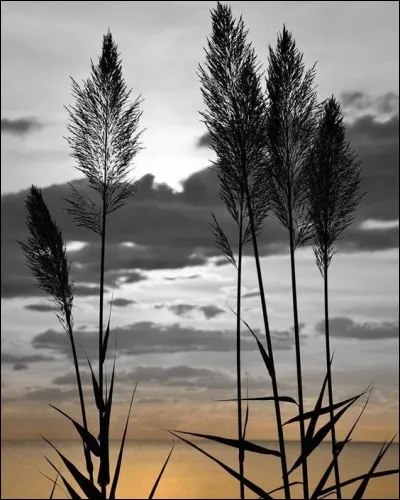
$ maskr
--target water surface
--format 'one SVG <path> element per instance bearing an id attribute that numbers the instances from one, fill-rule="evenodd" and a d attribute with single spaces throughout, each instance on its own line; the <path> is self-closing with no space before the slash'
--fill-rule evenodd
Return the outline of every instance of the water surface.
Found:
<path id="1" fill-rule="evenodd" d="M 169 464 L 157 491 L 156 498 L 175 499 L 197 499 L 238 498 L 239 492 L 238 483 L 211 460 L 182 443 L 177 443 Z M 1 498 L 27 499 L 49 498 L 51 483 L 40 474 L 39 470 L 52 477 L 56 477 L 42 455 L 48 456 L 58 467 L 60 460 L 47 444 L 39 441 L 21 442 L 5 440 L 2 444 L 1 487 Z M 123 464 L 117 498 L 131 499 L 146 498 L 171 447 L 170 441 L 128 441 L 125 450 Z M 367 472 L 373 461 L 381 445 L 376 443 L 350 443 L 341 456 L 341 476 L 342 480 Z M 245 475 L 251 480 L 268 491 L 281 485 L 279 475 L 280 466 L 279 459 L 272 456 L 265 456 L 246 454 Z M 397 475 L 372 480 L 364 498 L 394 499 L 399 498 L 398 476 Z M 313 484 L 320 478 L 324 469 L 330 459 L 330 443 L 325 443 L 313 455 L 310 464 L 310 477 Z M 196 443 L 232 467 L 236 469 L 236 451 L 223 446 L 203 441 Z M 79 443 L 68 441 L 55 442 L 64 454 L 83 470 L 82 451 Z M 399 466 L 399 452 L 398 443 L 391 447 L 378 469 L 395 468 Z M 299 443 L 291 442 L 287 447 L 289 464 L 293 464 L 299 450 Z M 113 441 L 111 447 L 112 473 L 119 447 L 118 441 Z M 343 491 L 343 498 L 350 498 L 356 487 L 350 486 Z M 293 498 L 301 498 L 301 487 L 293 487 Z M 263 446 L 278 449 L 278 444 L 274 442 L 260 442 Z M 296 471 L 290 480 L 301 480 L 300 472 Z M 258 498 L 255 494 L 246 489 L 246 498 Z M 58 490 L 54 498 L 65 498 L 63 492 Z M 282 498 L 282 494 L 275 493 L 273 498 Z"/>

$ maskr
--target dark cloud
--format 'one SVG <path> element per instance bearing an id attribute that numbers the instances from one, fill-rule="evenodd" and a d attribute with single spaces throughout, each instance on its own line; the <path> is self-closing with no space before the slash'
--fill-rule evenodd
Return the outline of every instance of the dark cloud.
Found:
<path id="1" fill-rule="evenodd" d="M 15 355 L 11 353 L 3 352 L 1 354 L 1 363 L 4 364 L 30 363 L 34 362 L 43 362 L 54 361 L 57 359 L 51 356 L 39 354 L 19 355 Z"/>
<path id="2" fill-rule="evenodd" d="M 196 306 L 188 304 L 175 304 L 169 306 L 168 309 L 178 316 L 185 316 L 196 308 Z"/>
<path id="3" fill-rule="evenodd" d="M 173 277 L 174 276 L 167 277 L 162 278 L 167 281 L 173 281 L 184 280 L 195 279 L 201 276 L 202 275 L 196 274 L 195 275 L 185 276 L 179 276 Z"/>
<path id="4" fill-rule="evenodd" d="M 76 285 L 74 287 L 74 292 L 76 296 L 99 296 L 100 287 L 96 286 Z M 104 289 L 104 293 L 108 293 L 109 290 L 108 290 L 106 286 Z"/>
<path id="5" fill-rule="evenodd" d="M 1 132 L 16 135 L 25 135 L 39 129 L 43 126 L 39 121 L 39 120 L 33 117 L 27 117 L 23 118 L 15 119 L 1 118 Z"/>
<path id="6" fill-rule="evenodd" d="M 29 368 L 27 364 L 25 363 L 17 362 L 19 363 L 15 363 L 13 367 L 13 371 L 18 371 L 27 370 Z"/>
<path id="7" fill-rule="evenodd" d="M 176 192 L 165 184 L 155 185 L 153 176 L 148 174 L 140 179 L 136 196 L 115 215 L 110 216 L 108 228 L 105 268 L 105 284 L 110 287 L 116 279 L 116 289 L 123 283 L 133 283 L 146 279 L 145 271 L 160 269 L 181 269 L 205 264 L 209 258 L 219 256 L 210 227 L 210 209 L 214 212 L 232 244 L 235 253 L 236 227 L 216 196 L 218 184 L 216 174 L 212 169 L 205 169 L 190 176 L 182 182 L 182 192 Z M 398 228 L 377 231 L 360 229 L 360 224 L 369 219 L 388 221 L 398 219 L 398 142 L 399 120 L 397 114 L 384 122 L 376 120 L 375 116 L 366 114 L 348 126 L 347 135 L 363 164 L 363 176 L 362 191 L 368 191 L 357 209 L 355 222 L 344 234 L 344 238 L 339 243 L 339 249 L 350 251 L 369 251 L 398 247 Z M 26 237 L 24 202 L 27 190 L 2 196 L 1 218 L 2 234 L 2 298 L 10 298 L 20 296 L 45 296 L 40 290 L 34 287 L 34 281 L 30 276 L 20 249 L 16 241 L 23 241 Z M 68 186 L 64 184 L 43 188 L 43 196 L 59 226 L 63 228 L 63 234 L 66 241 L 81 241 L 87 243 L 84 247 L 71 253 L 71 276 L 77 284 L 76 295 L 92 296 L 98 293 L 88 285 L 98 285 L 99 276 L 100 241 L 94 233 L 75 226 L 63 208 L 63 198 L 68 197 Z M 265 229 L 259 239 L 259 252 L 264 256 L 280 254 L 287 251 L 288 241 L 287 232 L 272 215 L 265 219 Z M 72 182 L 83 193 L 92 195 L 84 180 Z M 246 245 L 244 253 L 251 255 L 251 245 Z M 222 258 L 216 261 L 216 265 L 224 265 L 227 261 Z"/>
<path id="8" fill-rule="evenodd" d="M 57 385 L 63 385 L 61 386 L 68 385 L 76 385 L 77 381 L 76 380 L 76 373 L 74 372 L 69 372 L 69 373 L 57 377 L 52 380 L 52 384 Z M 80 375 L 82 384 L 86 385 L 90 385 L 92 384 L 92 380 L 91 373 L 83 370 L 80 370 Z"/>
<path id="9" fill-rule="evenodd" d="M 198 308 L 205 314 L 206 319 L 209 319 L 221 314 L 225 313 L 226 312 L 222 309 L 214 305 L 205 305 L 207 306 L 202 306 Z"/>
<path id="10" fill-rule="evenodd" d="M 243 298 L 247 298 L 258 297 L 260 296 L 260 292 L 258 291 L 251 291 L 253 292 L 248 292 L 243 294 L 242 297 Z"/>
<path id="11" fill-rule="evenodd" d="M 357 91 L 352 92 L 343 92 L 340 97 L 344 110 L 350 110 L 358 112 L 366 111 L 370 113 L 387 115 L 388 114 L 398 114 L 399 110 L 399 95 L 392 92 L 379 96 L 372 96 L 363 92 Z"/>
<path id="12" fill-rule="evenodd" d="M 180 303 L 182 304 L 174 304 L 170 305 L 160 304 L 156 304 L 153 306 L 157 309 L 166 308 L 175 314 L 184 317 L 190 315 L 191 312 L 197 310 L 203 313 L 206 319 L 209 319 L 214 317 L 225 312 L 225 311 L 217 306 L 213 305 L 198 306 L 191 304 Z"/>
<path id="13" fill-rule="evenodd" d="M 205 132 L 197 141 L 196 146 L 199 148 L 208 148 L 210 145 L 210 134 L 207 132 Z"/>
<path id="14" fill-rule="evenodd" d="M 3 397 L 3 401 L 21 401 L 21 398 L 25 401 L 38 401 L 44 403 L 53 403 L 57 401 L 72 401 L 76 400 L 78 396 L 76 388 L 74 389 L 62 390 L 58 388 L 50 387 L 43 388 L 29 388 L 24 394 L 23 399 L 20 395 L 16 396 L 11 396 Z"/>
<path id="15" fill-rule="evenodd" d="M 200 352 L 227 352 L 236 350 L 236 335 L 235 331 L 204 330 L 187 327 L 182 327 L 178 324 L 166 325 L 160 325 L 150 322 L 140 322 L 118 328 L 118 353 L 125 355 L 135 355 L 155 353 Z M 71 356 L 70 346 L 67 338 L 64 333 L 50 329 L 35 336 L 32 341 L 33 348 L 44 350 L 48 350 L 65 355 Z M 76 340 L 82 346 L 89 357 L 97 357 L 98 341 L 98 331 L 85 331 L 77 333 Z M 291 349 L 293 345 L 293 335 L 287 331 L 271 332 L 275 349 Z M 250 334 L 243 333 L 241 346 L 243 351 L 254 351 L 259 348 Z M 110 333 L 109 345 L 114 345 L 116 333 L 114 329 Z M 79 350 L 78 354 L 83 360 L 84 354 Z M 255 333 L 259 334 L 258 330 L 254 329 Z"/>
<path id="16" fill-rule="evenodd" d="M 397 338 L 399 337 L 399 324 L 394 322 L 372 323 L 357 323 L 346 317 L 336 317 L 331 319 L 330 320 L 330 333 L 332 337 L 341 338 L 349 338 L 365 340 L 369 340 Z M 323 334 L 325 333 L 324 321 L 320 321 L 315 327 L 317 332 Z"/>
<path id="17" fill-rule="evenodd" d="M 140 366 L 130 371 L 120 372 L 118 375 L 118 383 L 126 383 L 139 382 L 139 384 L 155 384 L 159 386 L 171 386 L 187 388 L 230 389 L 235 387 L 236 381 L 235 377 L 231 374 L 224 371 L 183 365 L 169 367 L 149 366 Z M 56 385 L 74 385 L 76 381 L 75 373 L 71 372 L 64 375 L 53 379 L 52 383 Z M 249 377 L 249 385 L 252 387 L 261 387 L 266 388 L 269 384 L 267 380 L 262 377 L 257 378 Z M 82 380 L 84 384 L 91 384 L 91 375 L 87 372 L 82 372 Z"/>
<path id="18" fill-rule="evenodd" d="M 137 301 L 133 300 L 126 299 L 122 298 L 116 298 L 118 299 L 114 299 L 112 302 L 113 305 L 119 307 L 125 307 L 132 304 L 137 304 Z M 111 304 L 111 301 L 109 301 L 109 304 Z"/>
<path id="19" fill-rule="evenodd" d="M 52 304 L 31 304 L 24 306 L 25 308 L 26 309 L 40 312 L 44 312 L 57 311 L 58 309 L 58 307 L 56 305 Z"/>

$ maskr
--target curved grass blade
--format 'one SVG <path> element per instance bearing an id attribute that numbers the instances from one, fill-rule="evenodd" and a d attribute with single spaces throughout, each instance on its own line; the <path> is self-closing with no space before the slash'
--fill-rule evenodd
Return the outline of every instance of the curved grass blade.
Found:
<path id="1" fill-rule="evenodd" d="M 49 498 L 49 500 L 52 500 L 53 498 L 55 489 L 57 485 L 57 483 L 59 476 L 59 472 L 58 472 L 52 488 Z"/>
<path id="2" fill-rule="evenodd" d="M 320 393 L 316 402 L 314 409 L 313 415 L 312 415 L 306 432 L 305 439 L 308 440 L 312 439 L 316 426 L 318 418 L 318 414 L 322 406 L 325 390 L 328 379 L 328 372 L 324 378 Z M 330 362 L 332 365 L 333 355 Z"/>
<path id="3" fill-rule="evenodd" d="M 136 383 L 133 392 L 131 399 L 127 417 L 119 453 L 116 466 L 112 484 L 109 497 L 111 500 L 115 499 L 115 495 L 119 477 L 121 467 L 124 448 L 127 431 L 133 401 L 137 387 L 138 383 Z M 114 374 L 114 370 L 113 369 L 112 382 L 113 385 Z M 111 387 L 110 390 L 111 393 Z"/>
<path id="4" fill-rule="evenodd" d="M 341 402 L 336 403 L 332 406 L 321 407 L 318 411 L 313 410 L 296 416 L 285 422 L 283 425 L 285 425 L 303 420 L 303 421 L 311 418 L 316 415 L 318 419 L 318 417 L 325 414 L 329 413 L 331 409 L 334 411 L 340 408 L 350 402 L 353 402 L 360 397 L 365 394 L 365 390 L 364 392 L 358 395 L 347 399 Z"/>
<path id="5" fill-rule="evenodd" d="M 275 401 L 276 399 L 281 402 L 293 403 L 294 404 L 298 406 L 298 405 L 297 401 L 293 398 L 288 396 L 280 396 L 276 398 L 272 396 L 268 396 L 266 397 L 260 397 L 242 398 L 242 401 Z M 214 401 L 221 402 L 235 402 L 238 400 L 236 399 L 218 399 Z"/>
<path id="6" fill-rule="evenodd" d="M 109 430 L 111 417 L 113 393 L 114 387 L 115 373 L 117 346 L 117 336 L 114 355 L 113 367 L 108 398 L 106 394 L 106 400 L 104 408 L 104 412 L 102 412 L 100 423 L 100 429 L 99 438 L 101 445 L 102 452 L 100 459 L 100 464 L 98 476 L 98 482 L 100 485 L 107 486 L 110 481 L 109 452 Z"/>
<path id="7" fill-rule="evenodd" d="M 51 492 L 49 498 L 49 500 L 52 500 L 54 496 L 54 493 L 56 486 L 59 488 L 66 494 L 62 487 L 57 483 L 58 480 L 60 476 L 60 468 L 58 469 L 56 469 L 57 474 L 55 480 L 51 478 L 42 472 L 38 469 L 36 469 L 39 473 L 47 479 L 53 484 Z M 44 458 L 46 458 L 45 455 Z"/>
<path id="8" fill-rule="evenodd" d="M 95 375 L 90 361 L 88 357 L 84 351 L 91 373 L 92 379 L 93 392 L 95 397 L 96 406 L 99 411 L 103 412 L 104 410 L 104 404 L 103 397 L 101 393 L 99 385 Z"/>
<path id="9" fill-rule="evenodd" d="M 370 479 L 375 478 L 389 476 L 387 475 L 399 474 L 400 470 L 398 469 L 389 469 L 387 470 L 375 472 L 371 475 Z M 356 482 L 364 479 L 368 474 L 368 473 L 350 479 L 340 483 L 340 488 L 347 486 Z M 319 498 L 322 498 L 332 493 L 336 488 L 336 484 L 321 491 Z"/>
<path id="10" fill-rule="evenodd" d="M 59 472 L 57 470 L 57 469 L 51 461 L 45 456 L 44 457 L 50 465 L 52 467 L 56 470 L 61 478 L 68 491 L 68 492 L 73 500 L 82 500 L 80 496 L 68 482 L 63 475 Z"/>
<path id="11" fill-rule="evenodd" d="M 241 318 L 240 318 L 242 322 L 243 322 L 255 339 L 257 343 L 260 353 L 263 359 L 264 363 L 271 378 L 275 377 L 275 372 L 273 364 L 271 359 L 267 353 L 264 347 L 260 341 L 247 322 Z M 229 309 L 237 316 L 237 313 L 228 305 Z"/>
<path id="12" fill-rule="evenodd" d="M 263 499 L 272 500 L 271 496 L 261 488 L 251 481 L 245 477 L 240 475 L 234 470 L 210 454 L 193 443 L 178 435 L 171 431 L 167 431 L 173 435 L 197 450 L 215 462 L 227 472 L 239 481 L 242 481 L 245 486 L 258 495 Z"/>
<path id="13" fill-rule="evenodd" d="M 63 461 L 68 470 L 74 478 L 86 496 L 91 499 L 99 499 L 103 500 L 103 497 L 100 491 L 95 487 L 93 483 L 88 479 L 77 469 L 75 465 L 66 458 L 51 442 L 41 435 L 41 436 L 57 453 Z"/>
<path id="14" fill-rule="evenodd" d="M 334 458 L 331 462 L 325 471 L 323 475 L 311 496 L 311 500 L 316 500 L 319 496 L 329 477 L 332 470 L 334 466 Z M 343 446 L 341 446 L 337 453 L 338 456 L 344 448 L 347 443 L 351 441 L 351 436 L 354 430 L 362 416 L 368 404 L 371 395 L 372 389 L 371 387 L 366 401 L 357 418 L 348 432 L 343 442 Z"/>
<path id="15" fill-rule="evenodd" d="M 388 443 L 386 442 L 382 445 L 381 449 L 378 454 L 370 469 L 357 489 L 353 497 L 353 500 L 360 500 L 362 499 L 369 482 L 373 476 L 375 470 L 395 439 L 395 435 Z"/>
<path id="16" fill-rule="evenodd" d="M 249 412 L 248 395 L 248 377 L 246 380 L 246 401 L 247 401 L 246 405 L 246 409 L 244 426 L 242 436 L 243 441 L 245 441 L 245 439 L 247 428 L 249 416 Z"/>
<path id="17" fill-rule="evenodd" d="M 175 446 L 175 442 L 174 442 L 171 449 L 163 466 L 161 469 L 159 474 L 157 478 L 149 495 L 149 500 L 153 499 L 153 497 L 157 489 L 159 483 L 161 479 L 167 465 L 171 456 Z"/>
<path id="18" fill-rule="evenodd" d="M 285 486 L 280 486 L 282 487 L 275 488 L 275 489 L 268 492 L 268 494 L 271 494 L 285 489 Z M 301 485 L 304 483 L 301 481 L 294 481 L 289 483 L 289 486 Z"/>
<path id="19" fill-rule="evenodd" d="M 44 473 L 37 469 L 38 472 L 52 483 L 53 485 L 52 491 L 48 500 L 53 499 L 54 493 L 55 488 L 56 486 L 63 491 L 64 495 L 68 498 L 68 496 L 64 489 L 61 486 L 57 481 L 60 476 L 59 471 L 58 469 L 57 472 L 56 480 L 53 479 L 48 476 Z M 46 458 L 45 455 L 44 458 Z"/>
<path id="20" fill-rule="evenodd" d="M 110 308 L 108 322 L 102 346 L 101 359 L 101 363 L 104 364 L 106 356 L 107 351 L 107 347 L 110 333 L 110 322 L 113 303 L 115 286 L 115 277 L 114 277 L 112 293 Z"/>
<path id="21" fill-rule="evenodd" d="M 105 335 L 103 340 L 101 356 L 101 363 L 104 364 L 106 356 L 107 348 L 108 341 L 110 332 L 110 318 L 109 316 L 108 323 L 106 329 Z M 111 311 L 110 309 L 110 313 L 111 315 Z"/>
<path id="22" fill-rule="evenodd" d="M 98 457 L 100 456 L 100 447 L 98 442 L 96 438 L 88 431 L 81 425 L 63 411 L 51 404 L 48 405 L 53 408 L 72 422 L 80 435 L 83 441 L 88 447 L 93 454 Z"/>
<path id="23" fill-rule="evenodd" d="M 239 449 L 240 445 L 239 440 L 235 439 L 225 438 L 217 436 L 205 434 L 196 433 L 180 431 L 167 431 L 170 432 L 176 432 L 206 439 L 220 443 L 229 446 L 234 447 Z M 279 451 L 266 448 L 253 443 L 249 441 L 243 440 L 241 446 L 241 448 L 247 451 L 267 455 L 273 455 L 279 457 L 281 456 Z"/>
<path id="24" fill-rule="evenodd" d="M 313 437 L 309 438 L 306 435 L 304 446 L 304 451 L 298 458 L 288 473 L 290 474 L 292 472 L 300 465 L 306 457 L 308 457 L 323 440 L 330 431 L 332 426 L 336 424 L 336 423 L 349 408 L 351 407 L 355 400 L 349 403 L 340 411 L 334 416 L 333 420 L 331 420 L 321 427 Z"/>

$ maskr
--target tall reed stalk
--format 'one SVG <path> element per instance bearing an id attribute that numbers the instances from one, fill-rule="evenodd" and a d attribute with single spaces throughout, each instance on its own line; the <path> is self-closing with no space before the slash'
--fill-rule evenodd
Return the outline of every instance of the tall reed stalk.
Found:
<path id="1" fill-rule="evenodd" d="M 89 187 L 97 194 L 97 201 L 82 195 L 72 184 L 68 210 L 78 225 L 94 231 L 101 238 L 99 329 L 99 373 L 96 379 L 89 357 L 87 359 L 92 378 L 93 392 L 99 414 L 99 431 L 97 439 L 88 428 L 85 406 L 73 331 L 72 309 L 74 289 L 70 279 L 65 246 L 62 235 L 43 200 L 40 190 L 32 186 L 26 202 L 27 214 L 27 224 L 30 236 L 25 243 L 20 243 L 28 264 L 41 289 L 48 293 L 59 309 L 58 318 L 62 324 L 71 344 L 82 414 L 83 425 L 55 406 L 49 405 L 73 423 L 83 443 L 89 479 L 47 439 L 41 436 L 56 452 L 87 498 L 107 499 L 107 486 L 110 482 L 109 444 L 110 438 L 109 434 L 115 376 L 116 349 L 109 388 L 104 372 L 110 328 L 111 308 L 106 330 L 103 336 L 103 321 L 106 227 L 108 216 L 122 207 L 135 192 L 135 184 L 127 178 L 130 171 L 130 163 L 139 148 L 137 128 L 140 116 L 139 99 L 129 102 L 130 92 L 123 81 L 121 62 L 112 36 L 109 31 L 103 38 L 103 50 L 96 67 L 92 62 L 92 75 L 81 87 L 73 80 L 73 94 L 76 99 L 76 105 L 67 108 L 70 116 L 69 130 L 73 136 L 67 139 L 73 150 L 72 156 L 77 160 L 77 168 L 86 175 Z M 136 385 L 131 399 L 108 499 L 114 500 L 119 479 L 131 410 L 136 390 Z M 75 489 L 46 456 L 47 461 L 58 473 L 50 497 L 52 498 L 58 478 L 62 480 L 71 498 L 82 498 Z M 173 446 L 151 490 L 149 498 L 153 498 L 171 455 Z M 100 490 L 94 485 L 92 455 L 100 459 L 97 481 Z"/>
<path id="2" fill-rule="evenodd" d="M 358 203 L 362 197 L 360 193 L 361 171 L 361 163 L 356 160 L 356 156 L 350 145 L 346 140 L 342 113 L 340 104 L 332 97 L 324 102 L 315 138 L 310 161 L 308 165 L 308 181 L 309 211 L 313 227 L 314 239 L 314 251 L 316 258 L 316 262 L 324 281 L 325 344 L 328 393 L 331 423 L 334 419 L 333 404 L 333 387 L 330 358 L 331 354 L 329 328 L 328 277 L 328 269 L 335 251 L 335 243 L 354 218 L 354 212 Z M 333 423 L 331 427 L 332 447 L 337 498 L 341 498 L 339 465 L 337 456 L 338 450 L 335 428 Z"/>
<path id="3" fill-rule="evenodd" d="M 291 34 L 284 25 L 282 33 L 278 35 L 276 50 L 269 46 L 269 63 L 267 81 L 267 116 L 268 160 L 267 176 L 272 210 L 289 234 L 295 345 L 299 414 L 304 413 L 303 382 L 302 378 L 300 332 L 298 314 L 296 273 L 295 262 L 295 250 L 306 243 L 310 236 L 310 227 L 306 216 L 305 205 L 307 191 L 305 172 L 315 128 L 316 93 L 314 87 L 315 68 L 305 71 L 302 54 L 298 50 Z M 307 462 L 305 455 L 302 465 L 304 498 L 308 500 L 309 496 Z M 300 419 L 300 437 L 303 454 L 305 443 L 305 430 L 304 421 Z"/>
<path id="4" fill-rule="evenodd" d="M 67 335 L 71 346 L 72 354 L 84 429 L 88 431 L 87 418 L 73 330 L 73 316 L 72 312 L 74 295 L 74 287 L 69 275 L 69 266 L 67 261 L 66 250 L 61 231 L 52 217 L 45 203 L 40 189 L 32 186 L 26 200 L 26 223 L 30 234 L 25 243 L 19 242 L 27 260 L 27 264 L 38 283 L 38 287 L 48 294 L 59 309 L 57 316 Z M 93 484 L 93 466 L 90 451 L 84 440 L 82 440 L 87 470 L 91 481 Z"/>
<path id="5" fill-rule="evenodd" d="M 100 198 L 100 206 L 91 200 L 85 200 L 76 190 L 72 189 L 68 210 L 78 224 L 88 228 L 100 235 L 101 243 L 99 312 L 98 359 L 99 374 L 98 378 L 99 392 L 104 401 L 104 380 L 103 367 L 105 359 L 105 348 L 103 334 L 104 282 L 106 231 L 107 217 L 125 204 L 128 199 L 135 193 L 136 187 L 128 178 L 131 161 L 139 149 L 137 128 L 141 113 L 139 109 L 140 100 L 129 101 L 130 94 L 123 79 L 121 63 L 117 48 L 109 31 L 103 38 L 102 54 L 97 65 L 92 64 L 92 75 L 81 87 L 72 79 L 72 86 L 76 104 L 67 108 L 70 118 L 69 130 L 72 136 L 67 139 L 73 151 L 71 155 L 77 162 L 77 169 L 86 175 L 89 185 Z M 110 481 L 107 416 L 104 408 L 99 408 L 100 445 L 102 452 L 99 472 L 97 480 L 104 494 Z"/>
<path id="6" fill-rule="evenodd" d="M 200 67 L 200 77 L 203 97 L 208 111 L 201 113 L 210 135 L 210 145 L 217 155 L 216 169 L 220 183 L 219 196 L 238 226 L 239 232 L 238 252 L 237 327 L 237 392 L 238 414 L 238 440 L 242 440 L 241 386 L 240 367 L 240 330 L 241 314 L 240 305 L 242 246 L 252 239 L 259 284 L 269 361 L 269 370 L 272 381 L 283 477 L 286 497 L 290 498 L 285 449 L 279 398 L 269 326 L 262 279 L 257 240 L 257 236 L 262 229 L 263 221 L 269 209 L 267 193 L 264 189 L 264 178 L 266 135 L 265 107 L 258 73 L 259 67 L 253 50 L 246 40 L 247 35 L 242 18 L 236 23 L 232 15 L 230 7 L 219 4 L 211 13 L 212 25 L 212 34 L 208 42 L 205 68 Z M 220 248 L 230 261 L 235 264 L 232 251 L 229 246 L 228 239 L 214 217 L 214 231 Z M 242 450 L 239 450 L 239 474 L 243 477 Z M 241 499 L 244 494 L 241 481 Z M 243 224 L 246 218 L 245 229 Z"/>

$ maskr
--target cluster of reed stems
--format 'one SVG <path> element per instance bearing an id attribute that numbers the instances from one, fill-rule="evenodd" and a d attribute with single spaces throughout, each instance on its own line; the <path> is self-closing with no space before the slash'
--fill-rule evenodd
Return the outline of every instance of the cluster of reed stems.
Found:
<path id="1" fill-rule="evenodd" d="M 217 158 L 214 165 L 220 184 L 218 195 L 237 226 L 237 258 L 227 235 L 213 213 L 213 230 L 218 248 L 236 269 L 237 279 L 236 332 L 237 398 L 228 400 L 237 402 L 237 440 L 191 432 L 173 431 L 174 435 L 215 461 L 239 482 L 239 497 L 244 500 L 246 487 L 261 498 L 272 498 L 272 492 L 283 490 L 286 499 L 292 498 L 291 486 L 302 485 L 304 500 L 316 499 L 335 492 L 338 499 L 342 498 L 342 487 L 361 482 L 353 498 L 361 498 L 372 477 L 394 474 L 399 470 L 374 471 L 395 437 L 385 443 L 370 470 L 366 474 L 341 482 L 338 456 L 349 440 L 367 404 L 344 439 L 338 442 L 335 425 L 345 412 L 362 396 L 371 392 L 371 385 L 360 394 L 339 402 L 333 401 L 332 364 L 329 331 L 328 285 L 328 268 L 336 250 L 335 244 L 352 221 L 356 207 L 363 195 L 360 190 L 361 165 L 346 138 L 342 110 L 334 96 L 319 104 L 315 84 L 315 65 L 307 71 L 292 35 L 284 25 L 275 49 L 270 46 L 264 91 L 258 62 L 242 18 L 235 20 L 231 8 L 218 2 L 211 14 L 212 30 L 205 53 L 205 63 L 198 68 L 205 109 L 201 114 L 209 134 L 210 146 Z M 287 231 L 291 275 L 297 391 L 297 401 L 290 397 L 279 394 L 260 260 L 258 240 L 265 218 L 271 211 Z M 304 407 L 299 315 L 297 301 L 295 250 L 307 244 L 313 246 L 317 265 L 324 280 L 326 375 L 313 411 L 306 411 Z M 241 322 L 245 325 L 256 341 L 272 386 L 272 396 L 243 398 L 241 388 Z M 265 347 L 241 315 L 241 293 L 243 246 L 251 241 L 253 247 L 265 334 Z M 249 400 L 274 402 L 279 450 L 268 449 L 245 440 L 249 411 Z M 268 492 L 245 477 L 245 452 L 273 455 L 281 460 L 282 486 Z M 329 433 L 332 441 L 332 459 L 312 493 L 308 470 L 308 459 Z M 238 472 L 232 469 L 186 438 L 182 434 L 209 439 L 238 449 Z M 300 454 L 289 470 L 283 426 L 291 423 L 299 423 Z M 281 403 L 291 403 L 297 407 L 299 414 L 282 424 Z M 290 481 L 290 474 L 301 465 L 302 481 Z M 318 418 L 329 414 L 329 421 L 317 429 Z M 247 401 L 245 422 L 243 427 L 242 401 Z M 326 488 L 326 482 L 334 471 L 334 485 Z M 323 406 L 326 386 L 328 391 L 328 404 Z"/>
<path id="2" fill-rule="evenodd" d="M 272 493 L 283 489 L 286 500 L 291 498 L 293 485 L 301 484 L 305 500 L 322 498 L 334 491 L 340 500 L 343 486 L 361 482 L 353 498 L 361 498 L 371 478 L 398 473 L 398 470 L 375 471 L 394 438 L 385 443 L 368 473 L 344 481 L 340 479 L 339 455 L 347 444 L 367 404 L 371 388 L 343 401 L 335 402 L 333 397 L 332 360 L 329 332 L 328 269 L 336 249 L 335 244 L 352 221 L 357 204 L 360 200 L 361 165 L 346 138 L 340 103 L 333 96 L 319 105 L 314 84 L 315 66 L 307 71 L 292 34 L 284 27 L 278 38 L 276 48 L 270 47 L 264 90 L 260 67 L 242 18 L 235 20 L 230 7 L 219 3 L 211 13 L 212 32 L 207 44 L 205 64 L 198 67 L 202 93 L 206 109 L 201 115 L 210 135 L 210 145 L 217 157 L 213 167 L 219 179 L 219 196 L 237 227 L 237 239 L 233 246 L 213 213 L 212 226 L 217 246 L 237 271 L 236 332 L 237 395 L 234 400 L 237 404 L 237 439 L 185 431 L 169 432 L 211 459 L 239 481 L 239 498 L 245 499 L 245 487 L 262 498 L 272 498 Z M 91 76 L 81 86 L 72 79 L 72 91 L 76 105 L 67 107 L 70 119 L 68 141 L 79 170 L 86 176 L 94 198 L 84 197 L 72 184 L 67 209 L 76 224 L 96 233 L 101 241 L 99 309 L 98 375 L 87 357 L 98 414 L 98 438 L 89 428 L 76 345 L 73 316 L 74 289 L 61 230 L 52 218 L 39 189 L 32 187 L 26 201 L 27 225 L 30 237 L 20 244 L 39 287 L 58 305 L 58 317 L 70 342 L 80 403 L 82 424 L 57 407 L 49 405 L 72 422 L 81 439 L 86 465 L 86 474 L 82 472 L 45 437 L 87 498 L 115 498 L 122 462 L 129 419 L 136 388 L 133 392 L 114 473 L 111 480 L 109 453 L 109 434 L 115 377 L 116 351 L 114 357 L 110 386 L 106 388 L 104 368 L 110 332 L 110 317 L 104 330 L 104 289 L 106 232 L 109 216 L 121 208 L 135 192 L 136 186 L 129 178 L 131 162 L 140 148 L 138 127 L 141 114 L 139 97 L 132 101 L 122 75 L 122 63 L 110 31 L 103 38 L 102 52 L 97 65 L 91 63 Z M 258 239 L 268 213 L 273 213 L 288 232 L 291 276 L 297 391 L 297 399 L 280 394 L 265 295 Z M 326 364 L 326 375 L 313 410 L 304 409 L 303 385 L 295 258 L 295 250 L 312 243 L 317 264 L 324 281 Z M 256 342 L 272 386 L 272 396 L 251 398 L 242 396 L 241 335 L 243 323 Z M 265 345 L 242 317 L 241 303 L 242 269 L 244 246 L 251 243 L 254 255 L 265 335 Z M 250 400 L 273 402 L 279 450 L 271 449 L 246 440 Z M 280 460 L 282 486 L 268 492 L 246 477 L 245 462 L 246 452 L 272 456 Z M 312 493 L 308 471 L 308 459 L 329 433 L 332 441 L 332 459 Z M 238 471 L 234 470 L 182 435 L 187 435 L 214 441 L 238 449 Z M 344 439 L 338 441 L 335 425 L 344 413 L 364 394 L 367 399 L 358 417 Z M 290 469 L 286 452 L 284 424 L 299 423 L 300 454 Z M 60 477 L 71 498 L 81 498 L 75 487 L 51 461 L 47 460 L 57 473 L 50 499 Z M 298 411 L 294 417 L 283 424 L 281 404 L 292 404 Z M 172 448 L 148 497 L 153 497 L 172 453 Z M 290 481 L 290 474 L 301 465 L 302 482 Z M 328 414 L 330 420 L 317 428 L 319 417 Z M 325 486 L 333 470 L 334 486 Z M 323 405 L 326 387 L 328 391 L 328 405 Z M 247 401 L 244 418 L 242 402 Z M 98 463 L 96 480 L 94 460 Z"/>

